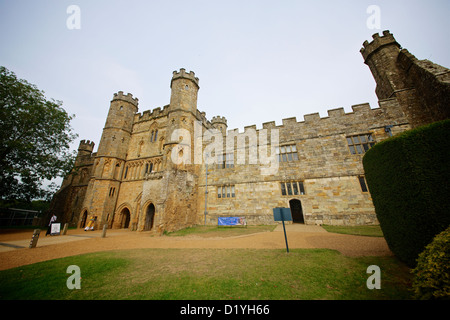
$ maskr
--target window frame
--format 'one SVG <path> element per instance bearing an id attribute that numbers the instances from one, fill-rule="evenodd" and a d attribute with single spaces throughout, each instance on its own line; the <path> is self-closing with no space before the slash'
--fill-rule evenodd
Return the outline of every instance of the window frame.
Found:
<path id="1" fill-rule="evenodd" d="M 219 154 L 217 157 L 217 169 L 227 169 L 234 168 L 234 152 L 229 152 L 231 153 L 227 153 Z"/>
<path id="2" fill-rule="evenodd" d="M 358 180 L 361 190 L 361 192 L 365 193 L 369 193 L 369 191 L 368 187 L 367 182 L 364 175 L 360 175 L 358 176 Z"/>
<path id="3" fill-rule="evenodd" d="M 286 144 L 278 146 L 275 148 L 279 163 L 280 162 L 288 162 L 297 161 L 299 160 L 297 146 L 296 148 L 296 143 L 291 143 L 293 144 Z"/>
<path id="4" fill-rule="evenodd" d="M 152 142 L 152 143 L 157 141 L 158 131 L 158 129 L 153 129 L 151 132 L 150 142 Z"/>
<path id="5" fill-rule="evenodd" d="M 370 133 L 366 133 L 346 136 L 346 140 L 347 144 L 349 150 L 352 155 L 358 155 L 365 154 L 369 149 L 373 147 L 376 143 L 375 139 L 373 137 L 373 133 L 368 132 Z"/>
<path id="6" fill-rule="evenodd" d="M 226 184 L 228 185 L 223 185 L 217 186 L 217 198 L 220 199 L 231 199 L 236 197 L 235 189 L 235 185 L 231 184 Z"/>
<path id="7" fill-rule="evenodd" d="M 306 194 L 304 186 L 304 181 L 302 180 L 292 180 L 290 181 L 286 181 L 280 182 L 281 194 L 283 196 L 299 196 L 304 195 Z"/>

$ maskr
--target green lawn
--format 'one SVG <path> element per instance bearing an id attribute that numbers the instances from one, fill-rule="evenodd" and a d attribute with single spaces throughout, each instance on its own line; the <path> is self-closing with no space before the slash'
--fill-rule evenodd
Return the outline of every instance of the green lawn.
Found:
<path id="1" fill-rule="evenodd" d="M 165 234 L 168 236 L 172 236 L 176 237 L 193 235 L 207 238 L 210 237 L 229 237 L 256 233 L 263 232 L 269 232 L 274 230 L 278 225 L 257 225 L 255 226 L 238 227 L 234 226 L 195 226 L 188 228 L 183 229 L 178 231 Z"/>
<path id="2" fill-rule="evenodd" d="M 339 233 L 353 235 L 367 236 L 378 237 L 382 237 L 384 236 L 382 231 L 379 225 L 375 225 L 353 226 L 340 226 L 322 225 L 322 226 L 326 231 L 334 233 Z"/>
<path id="3" fill-rule="evenodd" d="M 225 299 L 254 299 L 261 300 L 284 299 L 324 299 L 331 300 L 350 299 L 411 299 L 410 286 L 411 276 L 408 269 L 394 257 L 367 257 L 353 258 L 344 256 L 337 251 L 324 249 L 294 249 L 287 253 L 283 250 L 223 249 L 137 249 L 133 250 L 112 251 L 68 257 L 7 270 L 0 272 L 0 299 L 155 299 L 159 300 L 180 299 L 202 299 L 206 300 Z M 69 276 L 66 272 L 68 265 L 78 265 L 81 270 L 81 289 L 68 290 L 66 283 Z M 381 289 L 369 290 L 366 285 L 367 278 L 371 275 L 365 272 L 370 265 L 378 265 L 381 270 Z"/>
<path id="4" fill-rule="evenodd" d="M 278 225 L 256 225 L 258 226 L 236 227 L 203 226 L 196 226 L 165 234 L 168 236 L 183 236 L 194 235 L 202 237 L 228 237 L 263 232 L 269 232 L 274 230 Z M 340 233 L 344 234 L 368 236 L 379 237 L 383 237 L 382 231 L 379 225 L 355 226 L 339 226 L 323 225 L 322 227 L 327 231 L 333 233 Z"/>

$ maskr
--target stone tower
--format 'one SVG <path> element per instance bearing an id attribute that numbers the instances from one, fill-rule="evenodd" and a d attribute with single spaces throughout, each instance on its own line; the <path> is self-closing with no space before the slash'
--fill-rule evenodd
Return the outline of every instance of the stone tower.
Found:
<path id="1" fill-rule="evenodd" d="M 400 45 L 389 31 L 384 31 L 382 37 L 377 33 L 372 36 L 373 38 L 372 42 L 365 41 L 361 50 L 361 54 L 363 55 L 364 61 L 369 67 L 376 82 L 376 93 L 379 100 L 391 98 L 400 90 L 402 90 L 408 87 L 404 72 L 397 66 L 397 59 L 401 49 Z"/>
<path id="2" fill-rule="evenodd" d="M 220 131 L 224 135 L 226 135 L 227 127 L 227 119 L 224 117 L 218 116 L 216 116 L 212 118 L 211 122 L 212 126 Z"/>
<path id="3" fill-rule="evenodd" d="M 102 134 L 94 164 L 92 175 L 88 187 L 87 197 L 85 198 L 84 207 L 88 209 L 88 216 L 97 218 L 97 224 L 101 225 L 113 220 L 110 216 L 114 214 L 115 204 L 119 189 L 121 177 L 125 174 L 123 171 L 131 136 L 134 116 L 138 109 L 138 99 L 133 97 L 131 94 L 124 95 L 122 91 L 115 93 L 111 102 L 106 122 Z"/>
<path id="4" fill-rule="evenodd" d="M 92 154 L 95 144 L 95 143 L 88 140 L 81 140 L 79 145 L 77 154 L 75 162 L 75 166 L 80 166 L 84 164 L 85 160 L 90 158 Z"/>
<path id="5" fill-rule="evenodd" d="M 184 165 L 193 163 L 194 155 L 193 156 L 194 134 L 194 123 L 196 119 L 197 109 L 197 99 L 199 87 L 199 80 L 192 71 L 188 73 L 182 67 L 179 72 L 174 71 L 171 83 L 171 95 L 168 116 L 167 141 L 164 148 L 167 153 L 166 165 L 171 166 L 174 164 L 174 152 L 179 152 L 180 161 L 176 164 L 183 162 Z M 175 145 L 179 150 L 172 151 Z"/>
<path id="6" fill-rule="evenodd" d="M 400 105 L 412 128 L 425 124 L 449 118 L 450 114 L 449 104 L 450 100 L 450 73 L 448 69 L 427 60 L 419 60 L 405 49 L 404 50 L 387 29 L 381 37 L 378 33 L 373 35 L 373 42 L 365 41 L 360 51 L 376 82 L 376 93 L 380 102 L 391 99 L 395 100 Z"/>
<path id="7" fill-rule="evenodd" d="M 173 111 L 178 110 L 189 111 L 195 113 L 197 109 L 197 99 L 199 87 L 199 79 L 195 75 L 193 71 L 186 73 L 185 69 L 181 68 L 179 72 L 173 70 L 173 76 L 171 82 L 171 92 L 170 105 Z"/>
<path id="8" fill-rule="evenodd" d="M 194 163 L 194 129 L 197 118 L 197 96 L 199 88 L 199 80 L 192 71 L 187 74 L 183 68 L 178 72 L 174 70 L 171 82 L 171 94 L 166 132 L 166 141 L 164 145 L 164 153 L 165 170 L 164 175 L 161 181 L 165 195 L 164 200 L 158 205 L 164 213 L 158 221 L 165 230 L 170 231 L 176 230 L 188 225 L 193 225 L 197 223 L 197 213 L 196 215 L 199 169 Z"/>
<path id="9" fill-rule="evenodd" d="M 89 156 L 92 154 L 95 143 L 88 140 L 81 140 L 78 149 L 78 156 L 82 157 L 83 156 Z"/>
<path id="10" fill-rule="evenodd" d="M 134 116 L 138 109 L 138 99 L 133 97 L 129 92 L 126 96 L 121 90 L 120 92 L 114 94 L 103 131 L 97 154 L 98 157 L 116 158 L 125 160 L 132 129 Z"/>

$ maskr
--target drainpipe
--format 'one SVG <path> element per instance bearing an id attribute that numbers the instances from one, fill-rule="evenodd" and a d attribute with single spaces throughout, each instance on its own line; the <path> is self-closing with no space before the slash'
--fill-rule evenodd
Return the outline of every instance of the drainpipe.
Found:
<path id="1" fill-rule="evenodd" d="M 207 161 L 208 155 L 206 152 L 205 157 L 205 181 L 205 201 L 204 218 L 204 226 L 206 226 L 207 206 L 207 201 L 208 189 L 207 191 L 208 183 L 208 165 Z"/>

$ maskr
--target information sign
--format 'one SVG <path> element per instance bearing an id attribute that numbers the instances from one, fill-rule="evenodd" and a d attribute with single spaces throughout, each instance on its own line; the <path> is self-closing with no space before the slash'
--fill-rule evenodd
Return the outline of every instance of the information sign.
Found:
<path id="1" fill-rule="evenodd" d="M 292 221 L 292 216 L 290 208 L 283 208 L 277 207 L 279 208 L 273 208 L 274 220 L 277 221 L 282 221 L 284 234 L 285 238 L 287 253 L 289 253 L 288 243 L 286 234 L 285 225 L 284 221 Z"/>
<path id="2" fill-rule="evenodd" d="M 51 235 L 59 235 L 60 233 L 60 225 L 62 224 L 58 223 L 52 223 L 51 228 Z"/>

